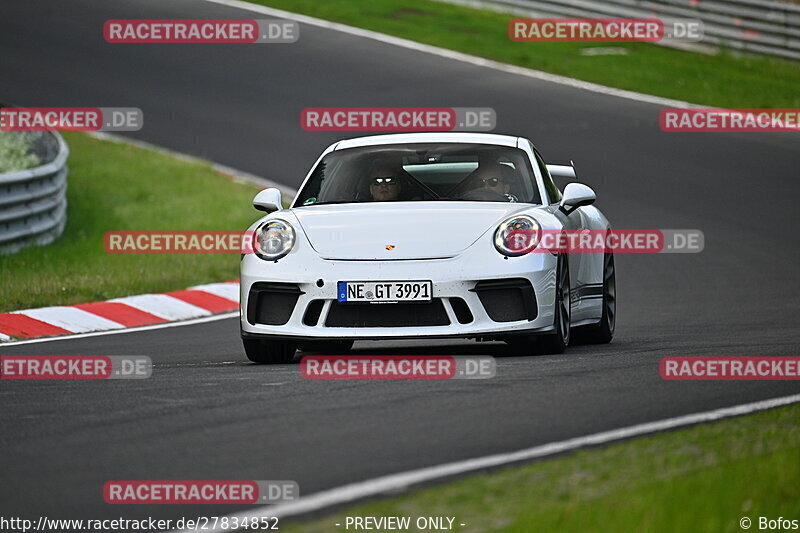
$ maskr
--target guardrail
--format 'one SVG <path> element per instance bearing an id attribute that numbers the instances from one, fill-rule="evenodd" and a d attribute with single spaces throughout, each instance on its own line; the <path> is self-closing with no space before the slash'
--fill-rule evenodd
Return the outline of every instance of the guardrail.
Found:
<path id="1" fill-rule="evenodd" d="M 44 132 L 34 141 L 33 150 L 45 164 L 26 170 L 4 173 L 0 173 L 0 254 L 9 254 L 14 253 L 27 246 L 48 244 L 61 235 L 66 224 L 67 216 L 67 202 L 66 195 L 68 170 L 67 161 L 69 151 L 66 143 L 57 132 Z"/>
<path id="2" fill-rule="evenodd" d="M 704 23 L 704 42 L 740 50 L 800 60 L 800 4 L 770 0 L 522 0 L 442 0 L 451 3 L 480 7 L 532 17 L 543 16 L 585 18 L 601 17 L 648 18 L 656 17 L 668 21 L 672 19 L 697 19 Z"/>

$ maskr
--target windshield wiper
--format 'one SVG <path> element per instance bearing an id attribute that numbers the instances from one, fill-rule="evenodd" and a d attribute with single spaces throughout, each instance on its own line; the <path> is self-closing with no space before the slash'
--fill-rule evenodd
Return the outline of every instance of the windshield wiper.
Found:
<path id="1" fill-rule="evenodd" d="M 339 201 L 334 201 L 316 202 L 309 204 L 302 204 L 296 207 L 306 207 L 322 205 L 347 204 L 345 203 L 361 203 L 360 201 L 354 200 L 341 200 Z"/>

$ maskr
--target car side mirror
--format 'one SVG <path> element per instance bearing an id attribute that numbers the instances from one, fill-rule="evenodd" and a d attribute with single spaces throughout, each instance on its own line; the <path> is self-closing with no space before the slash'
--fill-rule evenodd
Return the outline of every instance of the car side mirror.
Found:
<path id="1" fill-rule="evenodd" d="M 596 195 L 592 189 L 586 185 L 579 183 L 570 183 L 565 187 L 559 207 L 567 216 L 579 207 L 593 204 L 596 200 Z"/>
<path id="2" fill-rule="evenodd" d="M 282 209 L 282 205 L 281 192 L 276 188 L 268 188 L 261 191 L 254 197 L 253 202 L 254 207 L 258 210 L 270 213 Z"/>

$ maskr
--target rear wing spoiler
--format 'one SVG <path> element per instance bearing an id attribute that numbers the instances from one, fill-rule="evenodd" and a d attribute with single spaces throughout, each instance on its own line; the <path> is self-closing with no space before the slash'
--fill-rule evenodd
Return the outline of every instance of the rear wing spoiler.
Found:
<path id="1" fill-rule="evenodd" d="M 547 169 L 552 177 L 558 177 L 562 178 L 575 179 L 577 178 L 574 164 L 571 160 L 569 165 L 560 165 L 548 164 L 546 165 Z"/>

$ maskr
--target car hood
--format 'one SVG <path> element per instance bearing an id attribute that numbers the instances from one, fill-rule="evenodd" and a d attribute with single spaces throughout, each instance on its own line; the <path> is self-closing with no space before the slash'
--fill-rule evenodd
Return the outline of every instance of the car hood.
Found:
<path id="1" fill-rule="evenodd" d="M 405 202 L 350 204 L 311 206 L 292 209 L 311 245 L 323 258 L 346 260 L 385 260 L 428 259 L 453 257 L 467 248 L 488 230 L 492 229 L 507 216 L 525 209 L 525 205 L 490 202 L 427 202 Z"/>

